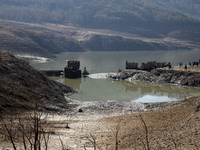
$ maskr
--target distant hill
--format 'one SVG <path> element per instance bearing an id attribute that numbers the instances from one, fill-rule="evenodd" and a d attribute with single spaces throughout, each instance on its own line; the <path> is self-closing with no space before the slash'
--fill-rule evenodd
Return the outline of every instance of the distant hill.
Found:
<path id="1" fill-rule="evenodd" d="M 200 48 L 200 44 L 199 40 L 200 34 L 200 20 L 196 17 L 199 13 L 199 2 L 195 0 L 185 1 L 187 0 L 165 0 L 109 0 L 111 1 L 103 0 L 19 0 L 15 1 L 11 0 L 0 0 L 0 24 L 5 25 L 6 26 L 0 26 L 0 49 L 20 53 L 25 53 L 48 57 L 54 57 L 54 55 L 63 52 L 74 52 L 97 51 L 124 51 L 159 50 L 177 50 L 184 49 L 188 50 Z"/>
<path id="2" fill-rule="evenodd" d="M 31 54 L 32 55 L 50 57 L 54 57 L 53 53 L 54 54 L 57 54 L 61 52 L 65 52 L 74 51 L 72 52 L 81 51 L 85 51 L 85 48 L 77 41 L 72 38 L 68 37 L 65 36 L 58 33 L 47 34 L 43 32 L 35 30 L 30 30 L 18 28 L 4 26 L 0 26 L 0 48 L 3 50 L 9 51 L 15 53 Z"/>
<path id="3" fill-rule="evenodd" d="M 37 0 L 19 0 L 15 1 L 11 0 L 1 0 L 0 3 L 0 19 L 12 20 L 33 23 L 51 23 L 58 24 L 71 25 L 89 28 L 111 29 L 111 30 L 128 32 L 134 34 L 151 37 L 151 36 L 155 37 L 155 34 L 150 34 L 155 31 L 158 37 L 160 33 L 161 34 L 166 34 L 172 31 L 177 30 L 187 29 L 192 26 L 198 28 L 199 28 L 200 24 L 199 20 L 188 16 L 180 11 L 180 9 L 185 9 L 185 7 L 189 8 L 189 6 L 182 6 L 189 4 L 196 6 L 194 0 L 189 2 L 184 1 L 181 6 L 182 1 L 174 0 L 176 1 L 166 0 L 168 1 L 160 0 L 109 0 L 111 1 L 103 0 Z M 172 8 L 175 4 L 176 5 L 177 10 Z M 182 8 L 178 9 L 179 5 Z M 147 31 L 147 29 L 151 31 L 152 32 Z"/>
<path id="4" fill-rule="evenodd" d="M 4 53 L 0 52 L 0 112 L 2 113 L 8 110 L 12 111 L 13 110 L 25 110 L 34 109 L 36 101 L 38 105 L 41 109 L 59 111 L 59 109 L 64 107 L 68 108 L 67 102 L 64 96 L 65 93 L 75 92 L 73 89 L 65 85 L 59 83 L 50 79 L 38 71 L 34 69 L 26 62 L 18 59 L 8 53 Z"/>
<path id="5" fill-rule="evenodd" d="M 186 43 L 181 45 L 178 43 L 169 42 L 169 41 L 165 42 L 161 40 L 147 39 L 143 40 L 143 38 L 136 38 L 130 35 L 124 35 L 119 32 L 115 34 L 109 34 L 101 32 L 86 30 L 84 30 L 77 28 L 70 29 L 72 28 L 65 26 L 57 26 L 53 24 L 49 25 L 44 25 L 38 29 L 40 25 L 32 27 L 32 29 L 25 29 L 13 27 L 3 26 L 0 27 L 0 47 L 2 51 L 8 51 L 14 54 L 26 54 L 34 56 L 39 56 L 51 58 L 56 56 L 53 55 L 63 52 L 74 52 L 97 51 L 140 51 L 169 50 L 184 49 L 191 50 L 194 46 Z M 170 36 L 177 36 L 178 38 L 178 33 L 171 33 Z M 31 24 L 29 24 L 28 28 L 31 28 Z M 21 26 L 24 23 L 20 23 Z M 198 43 L 198 41 L 195 42 Z"/>
<path id="6" fill-rule="evenodd" d="M 180 46 L 170 45 L 162 43 L 152 42 L 146 42 L 141 40 L 129 38 L 125 38 L 118 36 L 99 35 L 92 35 L 88 40 L 82 41 L 83 45 L 92 51 L 152 51 L 161 50 L 180 49 L 190 49 L 189 47 L 185 46 Z"/>
<path id="7" fill-rule="evenodd" d="M 174 9 L 179 10 L 181 12 L 186 14 L 197 18 L 200 19 L 200 1 L 198 0 L 152 0 L 152 1 L 160 3 L 158 4 L 163 4 L 163 6 L 170 7 Z"/>

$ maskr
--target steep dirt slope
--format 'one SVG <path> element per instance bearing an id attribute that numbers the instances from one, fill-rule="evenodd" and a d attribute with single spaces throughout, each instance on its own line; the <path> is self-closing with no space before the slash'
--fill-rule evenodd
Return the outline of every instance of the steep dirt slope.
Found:
<path id="1" fill-rule="evenodd" d="M 0 46 L 2 50 L 10 51 L 10 52 L 26 54 L 38 56 L 49 57 L 54 57 L 53 53 L 54 54 L 57 54 L 61 52 L 74 51 L 72 52 L 81 51 L 85 51 L 85 48 L 77 41 L 72 38 L 71 38 L 66 35 L 60 34 L 56 32 L 53 32 L 47 33 L 35 30 L 24 29 L 20 28 L 10 27 L 4 26 L 0 26 Z"/>
<path id="2" fill-rule="evenodd" d="M 65 97 L 64 99 L 64 94 L 74 92 L 72 88 L 52 80 L 45 76 L 45 75 L 34 69 L 26 62 L 18 59 L 11 55 L 7 53 L 0 53 L 0 110 L 6 110 L 21 109 L 25 110 L 33 108 L 37 100 L 38 105 L 44 109 L 51 110 L 56 110 L 62 107 L 67 107 L 67 103 Z"/>

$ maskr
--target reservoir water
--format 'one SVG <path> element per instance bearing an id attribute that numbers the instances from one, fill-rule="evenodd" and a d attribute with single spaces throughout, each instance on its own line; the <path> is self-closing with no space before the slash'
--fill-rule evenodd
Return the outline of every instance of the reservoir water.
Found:
<path id="1" fill-rule="evenodd" d="M 136 82 L 132 83 L 127 81 L 120 81 L 105 79 L 103 73 L 117 72 L 119 68 L 120 69 L 125 69 L 125 64 L 126 60 L 130 62 L 138 62 L 140 67 L 142 62 L 152 61 L 165 62 L 169 62 L 173 65 L 178 65 L 179 61 L 186 65 L 190 61 L 198 61 L 199 57 L 200 51 L 196 50 L 191 51 L 146 51 L 138 52 L 140 51 L 130 52 L 68 52 L 57 55 L 56 54 L 56 58 L 49 62 L 31 62 L 32 66 L 37 69 L 48 70 L 59 70 L 65 68 L 65 60 L 79 60 L 81 64 L 80 68 L 82 71 L 85 66 L 90 74 L 89 77 L 77 79 L 68 79 L 57 77 L 53 77 L 52 79 L 77 89 L 80 92 L 69 96 L 69 98 L 78 100 L 87 101 L 120 101 L 149 102 L 159 102 L 179 100 L 189 96 L 197 95 L 200 93 L 200 89 L 198 88 L 181 87 L 173 85 L 163 85 L 150 83 Z"/>

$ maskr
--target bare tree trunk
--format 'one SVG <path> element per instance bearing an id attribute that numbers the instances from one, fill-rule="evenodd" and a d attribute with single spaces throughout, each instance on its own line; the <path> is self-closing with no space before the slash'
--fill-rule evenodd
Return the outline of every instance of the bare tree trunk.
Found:
<path id="1" fill-rule="evenodd" d="M 45 144 L 45 150 L 49 149 L 48 148 L 48 145 L 50 133 L 49 132 L 46 138 L 45 133 L 43 129 L 42 128 L 43 137 Z"/>
<path id="2" fill-rule="evenodd" d="M 143 116 L 139 115 L 143 124 L 143 125 L 145 129 L 145 138 L 146 140 L 147 150 L 150 150 L 149 143 L 148 133 L 148 129 L 145 122 L 142 117 Z"/>
<path id="3" fill-rule="evenodd" d="M 1 120 L 2 124 L 5 128 L 8 134 L 8 136 L 13 146 L 13 149 L 16 150 L 16 147 L 14 142 L 14 138 L 12 134 L 12 127 L 10 127 L 10 130 L 6 124 L 3 120 L 2 118 Z M 11 120 L 11 124 L 12 126 L 12 122 Z"/>
<path id="4" fill-rule="evenodd" d="M 115 150 L 118 150 L 118 143 L 119 145 L 118 140 L 118 136 L 120 125 L 119 124 L 121 123 L 118 123 L 116 127 L 115 141 Z"/>
<path id="5" fill-rule="evenodd" d="M 25 136 L 25 130 L 24 126 L 21 122 L 20 117 L 19 120 L 18 119 L 19 123 L 20 127 L 21 125 L 21 129 L 19 126 L 19 130 L 22 134 L 23 141 L 24 149 L 25 150 L 27 150 Z"/>

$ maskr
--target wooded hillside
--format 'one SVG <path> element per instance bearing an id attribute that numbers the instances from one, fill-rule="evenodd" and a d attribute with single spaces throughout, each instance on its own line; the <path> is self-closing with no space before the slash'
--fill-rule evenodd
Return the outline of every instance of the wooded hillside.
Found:
<path id="1" fill-rule="evenodd" d="M 108 1 L 104 0 L 0 0 L 0 24 L 17 27 L 17 28 L 1 26 L 0 29 L 0 45 L 1 49 L 17 52 L 30 53 L 34 55 L 38 54 L 47 57 L 52 57 L 51 54 L 56 54 L 62 52 L 66 52 L 102 51 L 119 51 L 164 50 L 196 49 L 200 47 L 199 39 L 200 33 L 200 20 L 194 17 L 191 17 L 193 12 L 193 16 L 198 15 L 199 7 L 200 5 L 198 1 L 192 0 L 187 1 L 171 0 L 112 0 Z"/>
<path id="2" fill-rule="evenodd" d="M 171 7 L 189 15 L 197 18 L 200 19 L 200 1 L 198 0 L 154 0 L 154 1 L 159 3 L 162 4 L 163 4 L 167 7 Z"/>
<path id="3" fill-rule="evenodd" d="M 163 4 L 168 4 L 167 1 L 157 0 L 122 0 L 109 0 L 111 1 L 103 0 L 40 0 L 0 0 L 0 19 L 12 20 L 19 21 L 27 22 L 46 23 L 71 24 L 76 25 L 83 27 L 98 28 L 107 28 L 117 30 L 124 30 L 128 28 L 131 32 L 135 28 L 147 28 L 158 31 L 164 34 L 171 30 L 184 28 L 190 26 L 194 26 L 198 27 L 200 23 L 197 19 L 188 16 L 174 9 L 172 9 L 167 5 Z M 172 4 L 172 1 L 168 0 L 170 6 L 173 5 L 179 4 L 177 0 Z M 184 0 L 183 4 L 187 4 Z M 189 8 L 190 6 L 186 7 Z"/>

